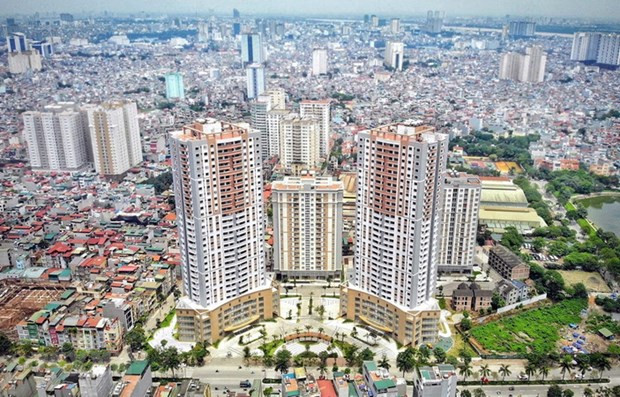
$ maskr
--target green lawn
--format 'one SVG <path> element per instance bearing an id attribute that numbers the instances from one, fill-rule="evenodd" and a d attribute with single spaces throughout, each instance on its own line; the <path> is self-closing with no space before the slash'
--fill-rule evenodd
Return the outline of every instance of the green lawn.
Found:
<path id="1" fill-rule="evenodd" d="M 175 309 L 174 309 L 169 312 L 161 323 L 160 326 L 160 328 L 165 328 L 169 326 L 176 312 Z"/>
<path id="2" fill-rule="evenodd" d="M 580 311 L 587 307 L 587 301 L 583 299 L 564 300 L 559 303 L 523 312 L 519 314 L 501 319 L 472 329 L 471 334 L 486 350 L 497 353 L 522 353 L 532 352 L 549 353 L 556 350 L 556 345 L 560 337 L 558 329 L 571 323 L 581 323 Z"/>

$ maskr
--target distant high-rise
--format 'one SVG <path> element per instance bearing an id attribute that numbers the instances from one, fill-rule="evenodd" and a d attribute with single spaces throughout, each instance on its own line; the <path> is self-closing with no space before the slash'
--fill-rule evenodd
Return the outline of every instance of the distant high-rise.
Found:
<path id="1" fill-rule="evenodd" d="M 427 17 L 426 22 L 422 30 L 428 33 L 434 34 L 441 33 L 443 26 L 443 14 L 439 11 L 433 11 L 435 12 L 429 10 L 427 13 Z"/>
<path id="2" fill-rule="evenodd" d="M 597 63 L 607 65 L 611 65 L 616 66 L 620 65 L 620 34 L 614 33 L 606 33 L 601 35 L 600 42 L 598 50 L 597 59 Z"/>
<path id="3" fill-rule="evenodd" d="M 313 117 L 301 117 L 296 114 L 292 113 L 279 120 L 279 124 L 280 136 L 279 140 L 280 150 L 280 164 L 284 167 L 289 169 L 295 166 L 311 169 L 319 166 L 320 162 L 320 123 L 318 119 Z"/>
<path id="4" fill-rule="evenodd" d="M 30 111 L 23 113 L 24 129 L 24 136 L 28 146 L 30 165 L 34 169 L 53 171 L 75 171 L 83 169 L 88 164 L 88 129 L 84 122 L 78 107 L 72 103 L 59 103 L 59 104 L 46 106 L 42 112 Z"/>
<path id="5" fill-rule="evenodd" d="M 272 90 L 267 91 L 267 95 L 269 96 L 271 104 L 271 109 L 285 109 L 286 105 L 286 95 L 284 90 L 280 88 L 270 89 Z"/>
<path id="6" fill-rule="evenodd" d="M 13 74 L 20 74 L 25 73 L 29 71 L 38 71 L 42 69 L 42 56 L 38 52 L 33 50 L 18 52 L 12 52 L 8 54 L 8 60 L 9 72 Z"/>
<path id="7" fill-rule="evenodd" d="M 74 21 L 74 17 L 72 14 L 68 13 L 60 13 L 59 16 L 60 20 L 64 22 L 72 22 Z"/>
<path id="8" fill-rule="evenodd" d="M 525 37 L 531 37 L 535 36 L 536 32 L 536 22 L 522 21 L 511 21 L 509 25 L 508 32 L 509 36 L 514 38 Z"/>
<path id="9" fill-rule="evenodd" d="M 389 334 L 402 344 L 432 343 L 436 341 L 440 309 L 432 296 L 435 292 L 443 206 L 443 192 L 448 146 L 448 135 L 436 133 L 432 127 L 398 123 L 359 132 L 358 164 L 355 269 L 353 277 L 341 293 L 341 314 L 352 320 L 358 320 Z"/>
<path id="10" fill-rule="evenodd" d="M 374 15 L 371 15 L 370 20 L 372 28 L 373 27 L 378 27 L 379 25 L 379 20 L 378 16 Z"/>
<path id="11" fill-rule="evenodd" d="M 100 174 L 106 176 L 117 176 L 126 173 L 130 168 L 139 164 L 142 160 L 142 150 L 136 103 L 130 102 L 111 102 L 98 105 L 86 105 L 81 108 L 86 114 L 88 122 L 94 162 L 96 171 Z"/>
<path id="12" fill-rule="evenodd" d="M 454 173 L 447 176 L 445 180 L 443 214 L 438 265 L 439 272 L 471 272 L 474 259 L 481 189 L 480 181 L 478 177 L 471 175 Z"/>
<path id="13" fill-rule="evenodd" d="M 500 59 L 499 78 L 525 82 L 537 83 L 544 81 L 546 62 L 546 55 L 541 46 L 535 46 L 526 48 L 526 54 L 512 52 L 504 53 Z"/>
<path id="14" fill-rule="evenodd" d="M 261 156 L 263 160 L 269 157 L 269 133 L 267 119 L 267 115 L 271 108 L 271 100 L 269 95 L 262 94 L 258 96 L 255 100 L 250 103 L 250 113 L 251 117 L 250 126 L 254 129 L 260 131 L 261 151 Z"/>
<path id="15" fill-rule="evenodd" d="M 398 34 L 400 31 L 400 18 L 392 18 L 390 24 L 390 30 L 392 34 Z"/>
<path id="16" fill-rule="evenodd" d="M 240 18 L 240 13 L 238 9 L 234 8 L 233 11 L 233 18 Z"/>
<path id="17" fill-rule="evenodd" d="M 271 318 L 278 309 L 278 296 L 266 274 L 264 244 L 264 219 L 262 193 L 263 186 L 260 152 L 260 136 L 246 124 L 233 124 L 210 119 L 200 121 L 171 133 L 170 144 L 180 250 L 184 297 L 180 298 L 177 308 L 180 340 L 216 342 L 228 332 L 241 328 L 261 319 Z"/>
<path id="18" fill-rule="evenodd" d="M 246 34 L 241 34 L 241 49 L 242 61 L 244 65 L 247 64 L 261 63 L 264 61 L 263 56 L 263 52 L 260 34 L 252 33 Z"/>
<path id="19" fill-rule="evenodd" d="M 252 99 L 256 98 L 260 95 L 265 91 L 265 86 L 264 67 L 260 64 L 251 64 L 246 67 L 246 75 L 247 97 L 248 99 Z"/>
<path id="20" fill-rule="evenodd" d="M 279 109 L 274 109 L 270 110 L 267 114 L 267 127 L 269 139 L 269 145 L 268 149 L 269 157 L 280 156 L 280 124 L 283 119 L 289 115 L 289 111 L 283 108 Z M 264 147 L 263 150 L 267 151 Z"/>
<path id="21" fill-rule="evenodd" d="M 234 36 L 238 36 L 241 32 L 241 23 L 237 22 L 233 22 L 232 27 L 232 33 Z"/>
<path id="22" fill-rule="evenodd" d="M 300 103 L 300 114 L 302 118 L 310 117 L 314 117 L 318 119 L 320 128 L 320 148 L 319 155 L 325 158 L 329 155 L 330 147 L 330 133 L 331 111 L 330 100 L 302 100 Z"/>
<path id="23" fill-rule="evenodd" d="M 7 37 L 7 47 L 9 53 L 21 52 L 25 52 L 30 50 L 29 44 L 24 33 L 19 33 L 15 32 L 17 33 L 13 33 Z"/>
<path id="24" fill-rule="evenodd" d="M 386 46 L 384 61 L 385 65 L 395 70 L 402 71 L 403 67 L 404 55 L 404 43 L 400 42 L 388 42 Z"/>
<path id="25" fill-rule="evenodd" d="M 620 35 L 616 33 L 586 32 L 575 32 L 573 39 L 573 43 L 571 53 L 571 60 L 580 61 L 593 61 L 599 64 L 616 66 L 620 65 Z"/>
<path id="26" fill-rule="evenodd" d="M 272 197 L 274 228 L 274 270 L 279 276 L 289 278 L 339 278 L 342 265 L 342 230 L 343 182 L 326 177 L 302 176 L 304 177 L 287 177 L 281 181 L 272 182 Z"/>
<path id="27" fill-rule="evenodd" d="M 198 25 L 198 41 L 202 43 L 204 43 L 208 42 L 210 38 L 209 29 L 209 24 L 203 21 L 200 21 Z"/>
<path id="28" fill-rule="evenodd" d="M 165 75 L 166 93 L 166 99 L 184 99 L 185 97 L 183 78 L 182 74 L 178 73 L 169 73 Z"/>
<path id="29" fill-rule="evenodd" d="M 571 60 L 580 61 L 596 61 L 598 56 L 599 46 L 602 33 L 596 32 L 575 32 L 574 34 L 571 55 Z"/>
<path id="30" fill-rule="evenodd" d="M 312 74 L 316 76 L 321 75 L 327 74 L 327 49 L 314 49 L 313 52 L 312 70 Z"/>
<path id="31" fill-rule="evenodd" d="M 46 41 L 33 41 L 32 40 L 31 45 L 32 50 L 36 51 L 43 57 L 47 58 L 54 54 L 54 48 L 52 44 Z"/>

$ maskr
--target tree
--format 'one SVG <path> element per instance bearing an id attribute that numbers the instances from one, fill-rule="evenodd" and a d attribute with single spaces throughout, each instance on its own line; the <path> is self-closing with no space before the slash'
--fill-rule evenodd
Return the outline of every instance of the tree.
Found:
<path id="1" fill-rule="evenodd" d="M 482 364 L 480 368 L 481 382 L 482 380 L 482 378 L 489 378 L 491 374 L 491 371 L 488 364 Z"/>
<path id="2" fill-rule="evenodd" d="M 543 251 L 546 245 L 546 242 L 544 238 L 540 237 L 536 237 L 532 242 L 533 250 L 539 253 Z"/>
<path id="3" fill-rule="evenodd" d="M 594 394 L 593 390 L 589 388 L 585 388 L 583 394 L 584 397 L 593 397 L 594 395 Z"/>
<path id="4" fill-rule="evenodd" d="M 574 392 L 572 390 L 568 389 L 564 389 L 562 393 L 562 397 L 574 397 Z"/>
<path id="5" fill-rule="evenodd" d="M 358 363 L 360 364 L 364 361 L 370 361 L 374 359 L 374 357 L 375 353 L 368 348 L 366 348 L 360 352 L 357 358 Z"/>
<path id="6" fill-rule="evenodd" d="M 608 358 L 602 354 L 600 353 L 594 353 L 591 357 L 591 362 L 592 366 L 598 370 L 600 375 L 600 379 L 604 378 L 603 377 L 603 372 L 611 369 L 611 364 Z"/>
<path id="7" fill-rule="evenodd" d="M 581 283 L 576 283 L 573 287 L 573 291 L 572 296 L 575 298 L 586 298 L 588 297 L 588 293 L 586 288 L 584 284 L 580 282 Z"/>
<path id="8" fill-rule="evenodd" d="M 4 333 L 0 332 L 0 355 L 4 355 L 9 353 L 11 350 L 13 346 L 12 342 Z"/>
<path id="9" fill-rule="evenodd" d="M 140 325 L 136 325 L 132 330 L 128 332 L 125 338 L 130 347 L 131 351 L 138 351 L 142 349 L 146 343 L 147 340 L 144 329 Z"/>
<path id="10" fill-rule="evenodd" d="M 550 386 L 547 392 L 547 397 L 562 397 L 562 389 L 557 385 L 553 385 L 551 386 Z"/>
<path id="11" fill-rule="evenodd" d="M 357 353 L 358 347 L 354 345 L 347 345 L 343 350 L 343 356 L 349 366 L 354 366 L 357 361 Z"/>
<path id="12" fill-rule="evenodd" d="M 472 397 L 472 395 L 470 391 L 468 390 L 464 390 L 460 392 L 460 397 Z"/>
<path id="13" fill-rule="evenodd" d="M 65 342 L 61 347 L 61 351 L 66 360 L 70 362 L 74 360 L 75 358 L 75 352 L 73 344 L 69 342 Z"/>
<path id="14" fill-rule="evenodd" d="M 498 371 L 501 376 L 502 374 L 502 381 L 504 381 L 506 376 L 510 376 L 512 373 L 509 368 L 510 366 L 511 365 L 502 364 L 500 367 L 499 371 Z"/>
<path id="15" fill-rule="evenodd" d="M 174 378 L 174 373 L 180 366 L 181 362 L 181 358 L 178 351 L 176 347 L 171 346 L 161 350 L 159 356 L 160 361 L 159 363 L 161 367 L 164 371 L 171 371 Z"/>
<path id="16" fill-rule="evenodd" d="M 22 340 L 16 347 L 16 351 L 17 349 L 18 354 L 24 357 L 28 357 L 32 354 L 33 350 L 32 342 L 29 340 Z"/>
<path id="17" fill-rule="evenodd" d="M 472 376 L 473 374 L 472 368 L 470 363 L 465 362 L 459 366 L 459 372 L 463 377 L 463 381 L 466 381 L 467 377 Z"/>
<path id="18" fill-rule="evenodd" d="M 292 355 L 288 350 L 284 348 L 277 352 L 275 357 L 274 364 L 274 369 L 278 372 L 283 373 L 287 372 L 290 366 L 290 362 Z"/>
<path id="19" fill-rule="evenodd" d="M 403 374 L 403 379 L 406 373 L 411 372 L 415 366 L 415 359 L 414 350 L 410 347 L 409 347 L 398 354 L 396 358 L 396 366 Z"/>
<path id="20" fill-rule="evenodd" d="M 474 390 L 473 396 L 476 397 L 486 397 L 486 395 L 482 389 L 480 388 L 478 388 Z"/>
<path id="21" fill-rule="evenodd" d="M 562 378 L 564 381 L 567 372 L 571 372 L 573 366 L 572 362 L 573 360 L 572 356 L 568 355 L 565 355 L 561 360 L 559 364 L 560 368 L 561 368 Z"/>
<path id="22" fill-rule="evenodd" d="M 391 366 L 385 354 L 384 353 L 381 359 L 378 364 L 378 366 L 387 370 L 389 370 Z"/>
<path id="23" fill-rule="evenodd" d="M 446 352 L 439 346 L 438 346 L 433 349 L 433 354 L 435 358 L 435 360 L 439 363 L 443 363 L 446 359 Z"/>
<path id="24" fill-rule="evenodd" d="M 546 365 L 542 365 L 538 370 L 539 374 L 542 376 L 542 380 L 544 380 L 546 376 L 548 376 L 550 371 L 550 367 Z"/>
<path id="25" fill-rule="evenodd" d="M 525 372 L 528 376 L 530 378 L 534 375 L 535 375 L 537 371 L 537 367 L 532 363 L 528 363 L 525 368 Z"/>
<path id="26" fill-rule="evenodd" d="M 515 227 L 510 226 L 505 228 L 505 231 L 500 242 L 500 243 L 514 252 L 518 252 L 522 245 L 524 241 L 523 236 L 519 233 Z"/>
<path id="27" fill-rule="evenodd" d="M 460 326 L 463 331 L 467 331 L 471 329 L 472 325 L 472 321 L 468 318 L 463 318 L 460 323 Z"/>
<path id="28" fill-rule="evenodd" d="M 243 357 L 247 362 L 251 356 L 251 352 L 249 346 L 245 346 L 243 349 Z"/>
<path id="29" fill-rule="evenodd" d="M 493 310 L 497 310 L 497 309 L 502 307 L 505 306 L 505 301 L 498 292 L 493 292 L 491 303 L 491 307 Z"/>

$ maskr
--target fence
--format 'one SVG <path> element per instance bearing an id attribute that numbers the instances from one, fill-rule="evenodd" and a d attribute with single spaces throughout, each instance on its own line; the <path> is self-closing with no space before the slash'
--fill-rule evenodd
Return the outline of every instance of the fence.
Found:
<path id="1" fill-rule="evenodd" d="M 526 300 L 521 301 L 514 304 L 502 307 L 497 310 L 497 314 L 500 314 L 511 310 L 516 308 L 520 306 L 525 306 L 543 300 L 547 298 L 547 293 L 536 296 L 535 296 Z"/>

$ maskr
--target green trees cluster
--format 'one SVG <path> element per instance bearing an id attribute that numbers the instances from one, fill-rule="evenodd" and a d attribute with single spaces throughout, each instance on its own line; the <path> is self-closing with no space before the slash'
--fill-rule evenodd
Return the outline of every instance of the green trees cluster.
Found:
<path id="1" fill-rule="evenodd" d="M 173 346 L 166 346 L 166 344 L 162 342 L 162 346 L 157 348 L 147 346 L 147 357 L 154 371 L 171 371 L 173 378 L 175 375 L 175 371 L 183 364 L 191 366 L 202 366 L 206 357 L 210 354 L 203 342 L 197 342 L 190 351 L 184 352 L 179 352 L 177 348 Z"/>
<path id="2" fill-rule="evenodd" d="M 527 178 L 523 177 L 518 177 L 512 181 L 523 190 L 527 200 L 531 207 L 536 210 L 537 213 L 548 225 L 553 224 L 553 218 L 550 211 L 548 206 L 543 199 L 542 195 L 538 190 L 535 185 L 531 184 Z"/>
<path id="3" fill-rule="evenodd" d="M 529 143 L 538 141 L 540 137 L 534 134 L 523 137 L 496 138 L 491 134 L 483 132 L 477 132 L 466 137 L 462 137 L 455 139 L 450 142 L 450 149 L 457 145 L 463 147 L 465 152 L 470 156 L 484 156 L 499 160 L 516 161 L 526 169 L 531 166 L 532 162 L 529 150 Z"/>
<path id="4" fill-rule="evenodd" d="M 549 181 L 546 186 L 546 190 L 554 195 L 561 204 L 566 204 L 571 197 L 576 194 L 588 194 L 602 191 L 607 188 L 615 185 L 619 182 L 617 177 L 611 177 L 599 176 L 592 174 L 585 170 L 567 170 L 555 171 L 548 174 L 540 175 Z"/>
<path id="5" fill-rule="evenodd" d="M 172 173 L 170 171 L 159 174 L 158 176 L 149 178 L 143 183 L 153 185 L 155 190 L 156 194 L 160 194 L 165 191 L 170 189 L 173 182 L 173 178 Z"/>

